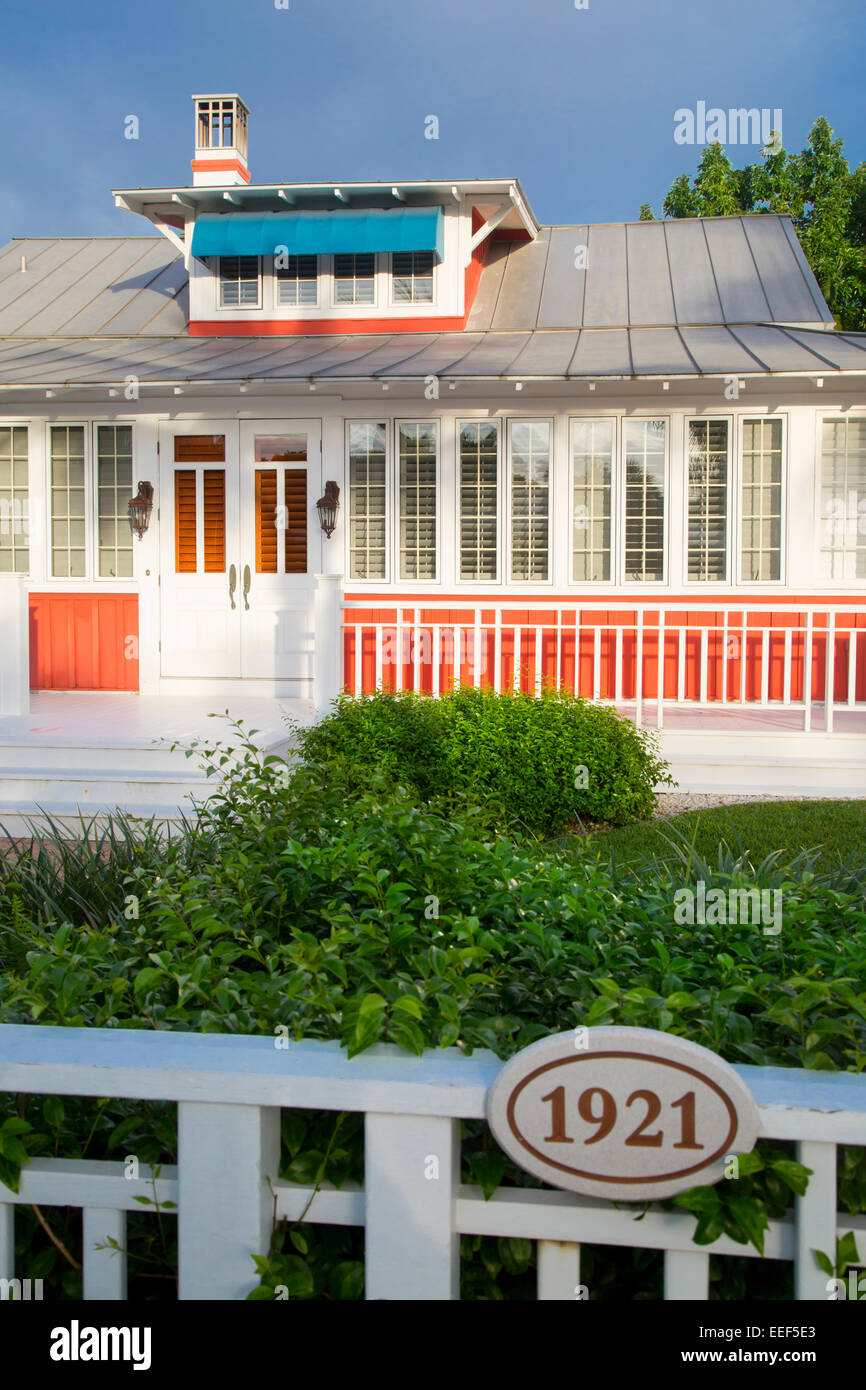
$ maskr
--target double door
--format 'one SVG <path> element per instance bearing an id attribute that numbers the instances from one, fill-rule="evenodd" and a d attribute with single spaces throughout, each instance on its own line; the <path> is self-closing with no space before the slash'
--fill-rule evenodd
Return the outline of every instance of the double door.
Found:
<path id="1" fill-rule="evenodd" d="M 221 422 L 198 423 L 160 426 L 161 670 L 163 677 L 198 679 L 243 679 L 277 682 L 300 693 L 312 674 L 312 576 L 321 569 L 321 534 L 316 519 L 316 502 L 321 493 L 321 435 L 319 422 Z"/>

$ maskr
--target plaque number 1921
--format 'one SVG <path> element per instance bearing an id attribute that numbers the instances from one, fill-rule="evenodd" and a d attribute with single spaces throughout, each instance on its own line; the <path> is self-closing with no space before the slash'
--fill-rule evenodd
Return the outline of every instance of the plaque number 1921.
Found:
<path id="1" fill-rule="evenodd" d="M 618 1120 L 617 1102 L 609 1091 L 600 1087 L 589 1087 L 580 1094 L 577 1101 L 577 1110 L 581 1119 L 596 1126 L 596 1132 L 582 1141 L 587 1145 L 597 1143 L 610 1134 Z M 662 1111 L 662 1101 L 653 1090 L 639 1089 L 632 1092 L 625 1103 L 627 1108 L 643 1103 L 645 1112 L 639 1124 L 624 1141 L 625 1146 L 650 1147 L 661 1147 L 664 1141 L 664 1132 L 660 1129 L 647 1133 Z M 673 1144 L 674 1149 L 699 1150 L 705 1146 L 696 1141 L 695 1092 L 690 1091 L 671 1103 L 671 1108 L 680 1110 L 680 1139 Z M 566 1131 L 566 1086 L 560 1085 L 541 1099 L 551 1105 L 551 1132 L 544 1138 L 547 1143 L 574 1143 Z"/>

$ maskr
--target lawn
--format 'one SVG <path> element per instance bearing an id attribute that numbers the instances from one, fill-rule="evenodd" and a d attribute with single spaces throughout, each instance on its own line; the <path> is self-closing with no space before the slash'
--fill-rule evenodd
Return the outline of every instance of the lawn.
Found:
<path id="1" fill-rule="evenodd" d="M 773 851 L 782 850 L 786 858 L 804 849 L 819 849 L 816 867 L 827 870 L 850 858 L 866 858 L 866 800 L 794 800 L 745 803 L 688 812 L 662 820 L 644 821 L 598 833 L 595 838 L 596 845 L 610 850 L 621 863 L 653 857 L 664 860 L 674 856 L 668 840 L 685 836 L 707 860 L 715 860 L 719 843 L 725 841 L 732 850 L 747 851 L 755 865 Z"/>

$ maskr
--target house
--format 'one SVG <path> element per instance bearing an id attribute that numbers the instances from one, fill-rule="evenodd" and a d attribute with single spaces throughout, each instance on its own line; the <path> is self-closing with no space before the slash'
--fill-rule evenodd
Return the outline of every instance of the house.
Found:
<path id="1" fill-rule="evenodd" d="M 838 332 L 788 218 L 772 215 L 604 225 L 541 226 L 518 179 L 330 184 L 252 183 L 247 156 L 248 109 L 238 95 L 196 95 L 192 185 L 114 191 L 116 205 L 143 217 L 143 237 L 13 239 L 0 253 L 0 589 L 5 667 L 0 687 L 0 806 L 46 804 L 48 773 L 95 749 L 86 787 L 76 767 L 67 806 L 108 803 L 117 791 L 119 749 L 153 742 L 140 711 L 171 711 L 169 734 L 190 723 L 178 711 L 265 701 L 269 710 L 323 708 L 339 688 L 442 690 L 458 679 L 529 692 L 548 682 L 610 701 L 659 732 L 684 786 L 857 793 L 866 774 L 866 335 Z"/>

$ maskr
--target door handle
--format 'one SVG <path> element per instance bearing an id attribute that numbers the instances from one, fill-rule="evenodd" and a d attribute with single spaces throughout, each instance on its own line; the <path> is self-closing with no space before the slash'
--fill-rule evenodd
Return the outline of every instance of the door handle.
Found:
<path id="1" fill-rule="evenodd" d="M 231 602 L 231 609 L 234 610 L 236 605 L 234 594 L 237 583 L 237 573 L 236 566 L 232 564 L 229 570 L 229 594 Z"/>
<path id="2" fill-rule="evenodd" d="M 243 593 L 245 610 L 249 610 L 250 606 L 248 599 L 251 585 L 251 576 L 250 565 L 245 565 L 243 573 Z"/>

